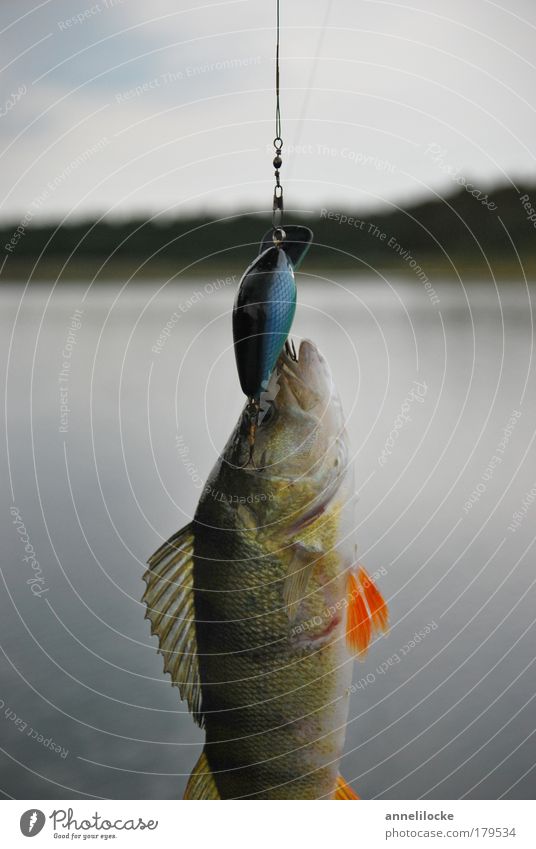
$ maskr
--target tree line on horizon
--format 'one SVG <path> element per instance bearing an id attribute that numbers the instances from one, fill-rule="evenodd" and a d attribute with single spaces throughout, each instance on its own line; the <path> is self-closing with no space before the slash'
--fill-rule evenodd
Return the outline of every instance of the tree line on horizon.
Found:
<path id="1" fill-rule="evenodd" d="M 392 264 L 410 255 L 419 261 L 429 259 L 483 263 L 491 260 L 519 258 L 523 263 L 535 258 L 536 246 L 536 185 L 507 185 L 486 192 L 469 192 L 468 186 L 442 198 L 429 199 L 387 211 L 362 212 L 326 205 L 314 213 L 298 216 L 286 213 L 287 223 L 304 223 L 314 231 L 315 240 L 306 264 L 336 265 L 357 268 L 360 264 Z M 100 220 L 24 225 L 17 222 L 0 227 L 0 244 L 7 259 L 3 276 L 9 276 L 10 267 L 34 265 L 38 259 L 64 264 L 83 262 L 90 264 L 134 263 L 149 268 L 162 264 L 199 270 L 217 264 L 227 267 L 244 264 L 252 260 L 261 237 L 270 225 L 270 215 L 259 212 L 212 219 L 208 214 L 177 218 L 163 217 L 122 219 L 107 217 Z"/>

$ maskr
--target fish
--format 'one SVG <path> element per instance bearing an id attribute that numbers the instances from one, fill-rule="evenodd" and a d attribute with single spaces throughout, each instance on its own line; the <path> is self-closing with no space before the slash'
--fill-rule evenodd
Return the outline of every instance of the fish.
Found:
<path id="1" fill-rule="evenodd" d="M 355 486 L 343 411 L 327 362 L 312 341 L 303 340 L 296 355 L 288 345 L 282 350 L 261 404 L 256 448 L 260 463 L 248 466 L 248 421 L 245 407 L 202 492 L 193 520 L 164 543 L 148 561 L 144 599 L 152 634 L 157 634 L 165 669 L 206 737 L 203 749 L 187 783 L 184 799 L 318 799 L 355 800 L 359 798 L 339 772 L 349 707 L 353 660 L 364 657 L 374 634 L 388 631 L 388 609 L 384 598 L 357 558 L 355 539 Z"/>

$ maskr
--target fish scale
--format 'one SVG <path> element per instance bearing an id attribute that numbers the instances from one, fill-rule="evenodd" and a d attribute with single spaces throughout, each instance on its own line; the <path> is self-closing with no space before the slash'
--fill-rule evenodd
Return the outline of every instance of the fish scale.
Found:
<path id="1" fill-rule="evenodd" d="M 283 350 L 276 367 L 278 390 L 270 402 L 273 411 L 260 422 L 256 438 L 263 468 L 243 464 L 248 451 L 246 410 L 240 418 L 205 486 L 192 522 L 164 543 L 149 560 L 144 598 L 153 633 L 157 634 L 165 668 L 206 735 L 203 751 L 189 778 L 185 799 L 357 799 L 339 773 L 339 764 L 344 745 L 353 657 L 365 652 L 374 631 L 388 627 L 385 602 L 355 558 L 353 505 L 355 492 L 344 427 L 344 415 L 325 361 L 312 343 L 303 340 L 296 360 Z"/>
<path id="2" fill-rule="evenodd" d="M 300 618 L 291 626 L 283 603 L 282 586 L 289 567 L 285 557 L 266 558 L 262 544 L 227 545 L 215 534 L 196 548 L 196 567 L 194 571 L 196 620 L 205 624 L 197 626 L 201 676 L 205 684 L 203 692 L 207 756 L 224 797 L 290 798 L 319 798 L 332 793 L 338 770 L 338 758 L 344 737 L 348 695 L 344 693 L 351 680 L 350 655 L 344 641 L 344 624 L 341 620 L 329 643 L 322 647 L 295 646 L 289 639 L 291 629 L 323 615 L 327 603 L 319 587 L 313 587 L 311 596 L 302 607 Z M 344 581 L 339 577 L 339 597 L 344 598 Z M 225 558 L 216 562 L 211 559 L 216 551 Z M 201 508 L 199 515 L 206 521 L 205 511 Z M 244 569 L 243 557 L 251 564 Z M 237 565 L 229 565 L 238 557 Z"/>
<path id="3" fill-rule="evenodd" d="M 209 495 L 202 497 L 193 522 L 200 525 L 195 537 L 194 577 L 198 651 L 203 690 L 207 758 L 218 779 L 219 790 L 225 798 L 319 798 L 333 794 L 347 718 L 352 655 L 345 642 L 345 621 L 342 614 L 328 640 L 318 643 L 313 640 L 335 618 L 326 609 L 338 603 L 342 612 L 346 592 L 345 567 L 351 565 L 352 548 L 337 542 L 340 527 L 344 524 L 342 505 L 349 503 L 353 486 L 351 469 L 346 469 L 338 487 L 338 496 L 327 513 L 319 516 L 299 538 L 316 543 L 323 553 L 315 569 L 307 598 L 302 600 L 296 620 L 290 622 L 282 590 L 293 560 L 295 513 L 284 510 L 286 492 L 293 489 L 287 480 L 234 469 L 233 463 L 221 462 L 209 479 L 208 492 L 224 494 L 240 491 L 246 506 L 237 510 Z M 251 506 L 261 490 L 267 495 L 267 503 L 281 507 L 276 528 L 254 526 L 259 516 Z M 318 495 L 315 485 L 305 485 L 291 497 L 300 516 L 303 512 L 299 498 L 306 505 Z M 309 641 L 292 639 L 293 631 L 299 635 L 305 622 Z M 233 451 L 233 439 L 223 455 Z M 309 433 L 303 441 L 314 445 Z"/>

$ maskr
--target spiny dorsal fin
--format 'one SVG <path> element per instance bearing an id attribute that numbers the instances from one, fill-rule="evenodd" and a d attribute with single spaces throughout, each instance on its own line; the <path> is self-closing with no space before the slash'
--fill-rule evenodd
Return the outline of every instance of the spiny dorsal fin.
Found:
<path id="1" fill-rule="evenodd" d="M 359 800 L 359 797 L 347 783 L 343 777 L 340 773 L 338 777 L 334 798 L 336 800 Z"/>
<path id="2" fill-rule="evenodd" d="M 219 794 L 213 774 L 204 751 L 203 751 L 189 778 L 184 796 L 184 800 L 216 800 L 221 798 Z"/>
<path id="3" fill-rule="evenodd" d="M 388 628 L 388 611 L 387 604 L 371 579 L 363 568 L 359 567 L 356 574 L 351 570 L 348 575 L 347 599 L 348 603 L 346 638 L 348 647 L 360 657 L 363 657 L 367 650 L 372 636 L 373 630 L 387 632 Z"/>
<path id="4" fill-rule="evenodd" d="M 149 568 L 143 577 L 148 585 L 142 599 L 147 605 L 146 618 L 151 620 L 151 634 L 157 634 L 159 641 L 159 652 L 164 656 L 164 671 L 170 673 L 173 685 L 179 688 L 181 699 L 185 700 L 197 723 L 203 726 L 203 716 L 201 712 L 201 691 L 196 641 L 193 581 L 193 551 L 194 537 L 191 522 L 161 546 L 149 560 Z"/>

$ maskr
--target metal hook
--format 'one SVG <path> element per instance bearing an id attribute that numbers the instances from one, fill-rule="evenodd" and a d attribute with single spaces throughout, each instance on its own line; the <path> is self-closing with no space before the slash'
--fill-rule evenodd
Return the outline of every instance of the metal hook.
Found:
<path id="1" fill-rule="evenodd" d="M 294 362 L 298 362 L 298 357 L 293 339 L 287 339 L 285 342 L 285 350 L 288 355 Z"/>
<path id="2" fill-rule="evenodd" d="M 259 400 L 252 397 L 248 399 L 248 403 L 245 411 L 249 418 L 248 440 L 249 450 L 249 455 L 247 461 L 242 465 L 237 468 L 245 469 L 250 465 L 255 469 L 256 467 L 254 461 L 254 452 L 256 435 L 260 410 Z"/>

